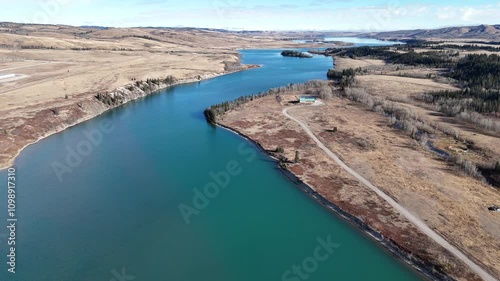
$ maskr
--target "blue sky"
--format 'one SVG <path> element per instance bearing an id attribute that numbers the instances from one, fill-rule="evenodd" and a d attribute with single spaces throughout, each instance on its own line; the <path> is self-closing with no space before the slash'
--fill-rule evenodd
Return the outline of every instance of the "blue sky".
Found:
<path id="1" fill-rule="evenodd" d="M 433 28 L 459 25 L 500 24 L 500 0 L 451 1 L 447 0 L 438 1 L 376 0 L 372 1 L 360 0 L 297 0 L 293 1 L 275 0 L 165 0 L 8 0 L 0 0 L 0 21 L 81 25 L 97 25 L 122 27 L 141 26 L 178 26 L 243 29 L 286 30 L 350 30 L 377 31 L 422 28 Z"/>

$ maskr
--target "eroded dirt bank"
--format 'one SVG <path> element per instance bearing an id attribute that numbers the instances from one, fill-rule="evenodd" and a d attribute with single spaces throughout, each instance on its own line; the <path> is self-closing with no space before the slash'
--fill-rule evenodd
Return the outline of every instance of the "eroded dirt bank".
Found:
<path id="1" fill-rule="evenodd" d="M 242 65 L 239 69 L 230 71 L 200 75 L 196 75 L 196 77 L 177 80 L 172 77 L 167 77 L 156 79 L 149 79 L 146 81 L 138 81 L 118 88 L 114 91 L 110 92 L 100 92 L 95 95 L 90 95 L 86 93 L 73 97 L 70 100 L 64 99 L 42 103 L 28 108 L 23 109 L 23 115 L 13 114 L 0 119 L 0 128 L 2 128 L 2 132 L 0 132 L 0 169 L 4 169 L 12 165 L 15 159 L 25 147 L 51 135 L 62 131 L 70 127 L 95 117 L 109 110 L 125 104 L 131 101 L 156 93 L 161 90 L 176 85 L 190 83 L 213 78 L 238 71 L 242 71 L 253 68 L 258 67 L 257 65 Z"/>

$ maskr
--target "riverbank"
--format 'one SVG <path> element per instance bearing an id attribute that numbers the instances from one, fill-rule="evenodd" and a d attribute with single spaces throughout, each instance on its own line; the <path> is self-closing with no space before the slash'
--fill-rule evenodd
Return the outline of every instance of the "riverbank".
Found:
<path id="1" fill-rule="evenodd" d="M 326 195 L 321 193 L 312 185 L 304 181 L 300 177 L 300 173 L 295 172 L 280 165 L 281 161 L 275 153 L 265 148 L 263 143 L 258 141 L 239 130 L 222 124 L 217 124 L 217 126 L 232 132 L 250 141 L 274 160 L 277 166 L 282 173 L 301 190 L 320 204 L 336 215 L 355 227 L 362 232 L 368 237 L 376 242 L 391 254 L 430 280 L 441 281 L 447 281 L 456 280 L 451 276 L 441 271 L 441 265 L 436 264 L 432 259 L 424 259 L 420 257 L 406 247 L 391 238 L 391 233 L 373 228 L 370 224 L 366 222 L 363 216 L 356 216 L 351 208 L 344 206 L 332 200 L 327 199 Z M 459 280 L 481 280 L 478 276 L 468 279 L 456 279 Z M 419 235 L 415 229 L 414 236 Z"/>
<path id="2" fill-rule="evenodd" d="M 234 72 L 239 69 L 240 56 L 237 50 L 255 48 L 297 48 L 304 45 L 281 40 L 283 36 L 276 34 L 266 37 L 220 31 L 142 28 L 113 28 L 105 29 L 50 25 L 37 25 L 8 23 L 3 25 L 13 32 L 0 34 L 0 76 L 10 77 L 14 75 L 17 79 L 0 79 L 0 166 L 4 168 L 10 165 L 14 156 L 27 145 L 74 125 L 90 119 L 109 109 L 109 103 L 113 104 L 135 99 L 150 91 L 150 82 L 156 91 L 169 85 L 158 85 L 170 75 L 180 83 L 187 83 Z M 104 100 L 107 104 L 94 102 L 96 95 L 106 95 L 116 93 L 118 99 L 113 101 L 114 97 Z M 148 84 L 141 89 L 133 87 L 141 81 Z"/>
<path id="3" fill-rule="evenodd" d="M 94 96 L 77 99 L 70 103 L 60 106 L 43 106 L 35 115 L 30 118 L 26 119 L 17 126 L 9 129 L 12 132 L 17 132 L 24 131 L 27 133 L 16 135 L 0 134 L 0 147 L 5 147 L 6 141 L 11 143 L 0 155 L 0 171 L 12 166 L 15 160 L 25 148 L 42 140 L 52 135 L 96 117 L 110 110 L 147 96 L 177 85 L 193 83 L 215 78 L 220 76 L 261 67 L 258 65 L 242 65 L 237 69 L 216 73 L 200 75 L 196 75 L 195 77 L 169 81 L 168 83 L 160 82 L 157 84 L 146 81 L 140 81 L 118 88 L 114 91 L 105 93 L 102 95 L 115 102 L 107 102 L 105 98 L 100 98 Z M 166 79 L 172 79 L 172 77 L 164 77 L 160 79 L 151 79 L 155 81 L 166 81 Z"/>
<path id="4" fill-rule="evenodd" d="M 477 263 L 496 275 L 495 251 L 491 250 L 498 243 L 495 237 L 497 223 L 493 214 L 482 208 L 482 204 L 497 196 L 495 192 L 480 182 L 456 172 L 452 167 L 392 128 L 383 115 L 367 111 L 345 99 L 336 98 L 322 107 L 295 108 L 294 113 L 311 126 L 314 133 L 340 156 L 351 167 L 382 189 L 395 200 L 416 215 Z M 278 102 L 274 95 L 254 100 L 226 113 L 219 121 L 222 125 L 240 133 L 256 142 L 267 152 L 273 154 L 276 147 L 282 147 L 285 152 L 277 155 L 287 163 L 290 172 L 329 202 L 365 224 L 393 243 L 405 253 L 409 253 L 424 264 L 431 272 L 437 270 L 458 280 L 482 280 L 473 274 L 456 258 L 423 234 L 382 200 L 340 169 L 323 154 L 297 126 L 281 116 L 280 111 L 301 93 L 295 93 L 290 95 L 281 95 L 282 101 Z M 301 162 L 296 164 L 287 159 L 294 159 L 295 151 L 299 151 Z M 329 130 L 335 127 L 339 128 L 336 134 Z M 374 120 L 367 125 L 365 119 Z"/>
<path id="5" fill-rule="evenodd" d="M 316 190 L 312 185 L 308 184 L 301 179 L 298 174 L 286 168 L 281 164 L 283 159 L 275 152 L 265 149 L 262 143 L 255 140 L 241 131 L 219 123 L 215 125 L 229 131 L 249 141 L 275 161 L 278 168 L 284 175 L 302 191 L 333 213 L 358 229 L 371 239 L 375 241 L 394 256 L 410 266 L 415 270 L 430 280 L 441 281 L 450 281 L 454 280 L 452 277 L 437 270 L 436 266 L 428 261 L 421 259 L 413 254 L 379 231 L 373 228 L 360 217 L 354 215 L 328 199 Z"/>

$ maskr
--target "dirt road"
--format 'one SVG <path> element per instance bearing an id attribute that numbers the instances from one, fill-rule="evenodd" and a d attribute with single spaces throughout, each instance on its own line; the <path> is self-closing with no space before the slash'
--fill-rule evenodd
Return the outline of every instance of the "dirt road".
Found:
<path id="1" fill-rule="evenodd" d="M 361 183 L 373 191 L 409 220 L 412 223 L 421 231 L 455 256 L 471 268 L 471 270 L 477 274 L 486 281 L 498 281 L 497 279 L 483 269 L 470 259 L 458 249 L 429 227 L 421 220 L 415 216 L 389 196 L 349 167 L 335 154 L 315 136 L 306 124 L 290 115 L 288 111 L 290 108 L 286 108 L 281 112 L 287 117 L 300 125 L 311 139 L 332 159 L 346 171 L 354 177 Z M 301 107 L 293 107 L 297 109 Z"/>

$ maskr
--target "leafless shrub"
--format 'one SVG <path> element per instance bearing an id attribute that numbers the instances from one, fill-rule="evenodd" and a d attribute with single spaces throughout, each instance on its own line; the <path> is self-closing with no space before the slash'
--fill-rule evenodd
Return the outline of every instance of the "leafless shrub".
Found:
<path id="1" fill-rule="evenodd" d="M 406 132 L 413 138 L 415 138 L 416 134 L 418 131 L 418 129 L 414 126 L 412 122 L 408 120 L 404 120 L 402 123 L 402 129 Z"/>
<path id="2" fill-rule="evenodd" d="M 426 107 L 432 110 L 438 111 L 443 113 L 451 117 L 455 117 L 461 120 L 472 124 L 484 129 L 496 132 L 500 132 L 500 121 L 490 118 L 485 117 L 481 113 L 474 111 L 468 111 L 467 109 L 469 104 L 474 102 L 472 98 L 459 100 L 453 99 L 440 99 L 436 101 L 434 96 L 431 94 L 424 94 L 417 97 L 415 99 L 426 103 Z"/>
<path id="3" fill-rule="evenodd" d="M 453 155 L 448 158 L 448 161 L 452 163 L 465 173 L 468 175 L 481 180 L 485 181 L 484 177 L 482 175 L 475 164 L 469 161 L 464 159 L 461 155 L 455 156 L 457 155 Z"/>
<path id="4" fill-rule="evenodd" d="M 392 97 L 387 97 L 388 100 L 391 101 L 395 102 L 410 103 L 414 100 L 413 99 L 409 97 L 405 97 L 396 96 Z"/>
<path id="5" fill-rule="evenodd" d="M 422 147 L 427 148 L 428 148 L 428 146 L 429 138 L 427 133 L 424 133 L 420 135 L 420 139 L 419 142 Z"/>
<path id="6" fill-rule="evenodd" d="M 367 106 L 371 109 L 375 104 L 374 97 L 367 92 L 364 88 L 359 88 L 347 87 L 349 88 L 345 88 L 345 96 L 349 99 L 358 102 L 362 103 L 363 105 Z"/>
<path id="7" fill-rule="evenodd" d="M 454 137 L 454 138 L 468 143 L 472 143 L 459 135 L 458 131 L 450 127 L 441 125 L 437 125 L 421 117 L 414 111 L 399 104 L 376 97 L 371 96 L 365 89 L 355 88 L 345 88 L 344 95 L 348 98 L 354 101 L 359 102 L 376 112 L 382 113 L 389 116 L 389 122 L 395 127 L 402 130 L 425 147 L 428 148 L 428 135 L 433 133 L 437 130 Z M 484 178 L 474 163 L 464 159 L 460 156 L 449 156 L 448 161 L 456 166 L 466 174 L 478 179 L 484 181 Z M 357 142 L 360 147 L 364 147 L 365 143 Z"/>
<path id="8" fill-rule="evenodd" d="M 331 100 L 333 97 L 333 93 L 332 88 L 328 85 L 323 85 L 320 89 L 319 91 L 319 95 L 321 99 L 326 100 Z"/>
<path id="9" fill-rule="evenodd" d="M 419 131 L 423 132 L 424 133 L 430 134 L 434 133 L 435 130 L 426 122 L 419 121 L 415 121 L 415 125 Z"/>
<path id="10" fill-rule="evenodd" d="M 390 116 L 389 119 L 390 124 L 393 126 L 399 121 L 393 116 Z"/>
<path id="11" fill-rule="evenodd" d="M 307 86 L 311 86 L 319 88 L 325 86 L 325 85 L 329 85 L 329 82 L 325 80 L 312 80 L 304 84 Z"/>
<path id="12" fill-rule="evenodd" d="M 375 148 L 375 144 L 371 141 L 366 139 L 356 139 L 355 142 L 356 145 L 362 149 L 367 150 L 371 150 Z"/>
<path id="13" fill-rule="evenodd" d="M 459 140 L 461 139 L 459 134 L 457 130 L 449 126 L 445 125 L 434 125 L 438 130 L 446 134 L 447 135 L 451 136 L 457 140 Z"/>
<path id="14" fill-rule="evenodd" d="M 500 131 L 500 121 L 485 117 L 479 113 L 475 112 L 468 112 L 464 111 L 457 115 L 457 119 L 458 118 L 466 122 L 474 124 L 478 126 L 487 130 L 498 132 Z"/>
<path id="15" fill-rule="evenodd" d="M 381 114 L 385 114 L 385 112 L 382 106 L 380 105 L 376 105 L 373 109 L 373 111 Z"/>
<path id="16" fill-rule="evenodd" d="M 455 264 L 446 256 L 442 254 L 438 254 L 438 263 L 442 268 L 445 272 L 450 272 L 456 268 L 456 264 Z"/>

